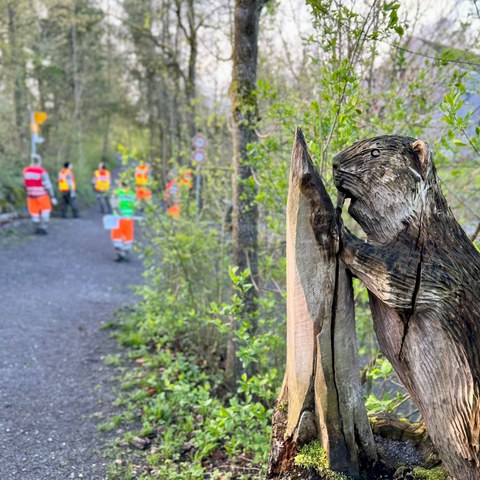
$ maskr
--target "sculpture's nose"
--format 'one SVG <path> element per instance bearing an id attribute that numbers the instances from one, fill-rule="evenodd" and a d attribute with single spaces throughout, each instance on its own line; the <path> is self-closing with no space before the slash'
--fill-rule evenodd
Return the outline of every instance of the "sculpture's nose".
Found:
<path id="1" fill-rule="evenodd" d="M 333 168 L 333 180 L 336 188 L 340 191 L 344 191 L 344 182 L 345 184 L 344 172 L 342 168 L 342 162 L 343 158 L 341 154 L 337 154 L 332 160 Z"/>
<path id="2" fill-rule="evenodd" d="M 335 172 L 338 167 L 340 163 L 340 155 L 336 154 L 338 155 L 334 156 L 332 161 L 334 172 Z"/>
<path id="3" fill-rule="evenodd" d="M 338 180 L 337 174 L 341 161 L 341 156 L 342 155 L 338 154 L 333 158 L 332 162 L 333 168 L 333 178 L 336 185 Z M 338 189 L 338 184 L 337 187 Z"/>
<path id="4" fill-rule="evenodd" d="M 333 173 L 334 179 L 335 181 L 337 176 L 343 160 L 345 158 L 344 157 L 341 152 L 333 157 L 332 163 L 333 167 Z"/>
<path id="5" fill-rule="evenodd" d="M 346 194 L 342 190 L 343 181 L 340 174 L 338 176 L 338 171 L 341 161 L 341 154 L 337 154 L 332 160 L 333 170 L 333 177 L 334 183 L 338 191 L 337 202 L 337 208 L 341 210 L 344 204 L 346 198 Z"/>

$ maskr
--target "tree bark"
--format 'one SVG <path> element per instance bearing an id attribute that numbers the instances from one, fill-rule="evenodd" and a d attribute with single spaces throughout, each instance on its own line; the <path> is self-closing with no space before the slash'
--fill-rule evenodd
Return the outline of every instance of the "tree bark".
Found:
<path id="1" fill-rule="evenodd" d="M 26 75 L 26 67 L 23 53 L 19 43 L 20 39 L 18 34 L 17 15 L 17 5 L 13 2 L 7 2 L 8 29 L 8 35 L 10 59 L 14 77 L 14 95 L 15 117 L 16 135 L 18 139 L 19 146 L 26 158 L 28 151 L 28 141 L 27 137 L 28 133 L 27 122 L 28 117 L 27 100 Z"/>
<path id="2" fill-rule="evenodd" d="M 176 11 L 178 24 L 184 35 L 188 46 L 188 65 L 185 77 L 185 92 L 187 108 L 187 119 L 186 117 L 189 138 L 191 138 L 197 133 L 196 128 L 196 68 L 198 52 L 198 33 L 201 23 L 196 21 L 196 14 L 194 0 L 176 0 Z M 184 2 L 186 5 L 186 17 L 188 28 L 184 23 L 182 16 L 182 6 Z"/>
<path id="3" fill-rule="evenodd" d="M 80 86 L 79 65 L 79 48 L 77 34 L 77 7 L 76 0 L 73 0 L 72 7 L 71 43 L 72 45 L 72 70 L 73 86 L 74 106 L 74 110 L 73 114 L 75 122 L 77 139 L 78 159 L 80 165 L 83 169 L 85 163 L 83 143 L 82 107 L 82 94 Z"/>
<path id="4" fill-rule="evenodd" d="M 258 283 L 258 260 L 257 256 L 258 240 L 258 209 L 256 203 L 257 190 L 254 175 L 254 168 L 248 154 L 248 145 L 256 143 L 258 139 L 255 129 L 258 115 L 257 102 L 254 92 L 257 82 L 258 36 L 260 12 L 266 1 L 262 0 L 236 0 L 234 19 L 233 65 L 231 90 L 233 125 L 233 148 L 234 152 L 233 161 L 234 170 L 233 185 L 233 256 L 234 264 L 242 271 L 249 269 L 254 284 Z M 257 291 L 252 287 L 245 298 L 245 312 L 253 312 L 256 308 Z"/>
<path id="5" fill-rule="evenodd" d="M 255 126 L 258 116 L 257 101 L 254 92 L 257 82 L 258 46 L 258 36 L 260 13 L 267 0 L 236 0 L 234 18 L 233 62 L 232 79 L 230 90 L 232 105 L 233 131 L 233 202 L 232 225 L 233 263 L 242 272 L 249 269 L 250 275 L 247 281 L 255 286 L 247 291 L 243 298 L 243 315 L 250 318 L 252 332 L 256 330 L 256 322 L 254 314 L 257 308 L 258 262 L 258 209 L 256 201 L 257 191 L 255 182 L 254 167 L 248 153 L 248 146 L 258 141 Z M 226 371 L 226 377 L 235 383 L 238 372 Z M 235 354 L 230 350 L 236 346 L 231 338 L 228 344 L 230 357 Z M 238 362 L 230 362 L 229 365 L 235 366 Z"/>
<path id="6" fill-rule="evenodd" d="M 353 294 L 351 278 L 339 259 L 339 232 L 335 209 L 318 173 L 313 166 L 301 130 L 297 131 L 292 157 L 287 210 L 287 366 L 282 390 L 274 417 L 271 455 L 268 475 L 270 479 L 288 478 L 294 468 L 294 460 L 298 446 L 318 438 L 325 449 L 331 470 L 343 472 L 353 478 L 359 478 L 361 465 L 376 461 L 376 451 L 361 392 L 355 325 Z"/>
<path id="7" fill-rule="evenodd" d="M 362 280 L 368 289 L 375 328 L 381 349 L 390 361 L 422 414 L 429 433 L 446 468 L 459 480 L 480 480 L 480 255 L 453 216 L 442 193 L 429 146 L 422 141 L 407 137 L 385 136 L 359 142 L 334 157 L 335 182 L 341 194 L 351 199 L 349 212 L 367 234 L 368 242 L 362 242 L 343 228 L 341 257 L 348 269 Z"/>

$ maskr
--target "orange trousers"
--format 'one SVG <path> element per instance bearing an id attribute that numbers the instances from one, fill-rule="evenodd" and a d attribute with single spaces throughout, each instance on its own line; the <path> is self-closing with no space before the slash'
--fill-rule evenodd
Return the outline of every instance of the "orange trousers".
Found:
<path id="1" fill-rule="evenodd" d="M 180 205 L 176 204 L 178 205 L 173 205 L 167 208 L 167 215 L 174 219 L 179 219 L 180 215 Z"/>
<path id="2" fill-rule="evenodd" d="M 122 218 L 119 220 L 119 224 L 118 228 L 111 230 L 111 239 L 115 248 L 118 248 L 122 250 L 130 250 L 132 247 L 134 239 L 134 220 L 127 218 Z"/>
<path id="3" fill-rule="evenodd" d="M 49 220 L 50 214 L 52 208 L 50 199 L 48 195 L 44 195 L 39 197 L 27 197 L 27 204 L 28 210 L 33 222 L 40 222 L 40 216 L 42 220 L 47 221 Z"/>

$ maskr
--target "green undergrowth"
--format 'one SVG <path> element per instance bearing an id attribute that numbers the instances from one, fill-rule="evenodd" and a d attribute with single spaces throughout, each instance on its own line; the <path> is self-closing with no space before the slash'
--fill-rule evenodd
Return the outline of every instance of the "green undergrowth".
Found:
<path id="1" fill-rule="evenodd" d="M 270 425 L 273 405 L 281 379 L 278 371 L 269 364 L 268 348 L 283 337 L 284 331 L 273 334 L 268 309 L 273 304 L 263 303 L 260 308 L 264 315 L 256 317 L 257 333 L 251 333 L 250 320 L 240 321 L 241 296 L 250 286 L 242 284 L 245 277 L 239 276 L 232 269 L 231 276 L 234 283 L 234 293 L 229 303 L 216 304 L 212 302 L 204 312 L 199 312 L 167 291 L 161 293 L 143 292 L 144 300 L 135 310 L 121 314 L 115 327 L 115 336 L 125 348 L 125 354 L 120 357 L 110 356 L 105 361 L 120 371 L 119 393 L 116 403 L 121 412 L 103 424 L 102 429 L 116 431 L 118 436 L 112 453 L 114 460 L 110 467 L 108 479 L 208 479 L 223 478 L 249 479 L 264 478 L 269 449 Z M 224 350 L 225 338 L 232 334 L 239 346 L 237 354 L 242 370 L 234 389 L 228 390 L 224 384 Z M 239 319 L 233 331 L 226 320 L 237 315 Z M 136 437 L 146 444 L 144 450 L 133 447 Z"/>

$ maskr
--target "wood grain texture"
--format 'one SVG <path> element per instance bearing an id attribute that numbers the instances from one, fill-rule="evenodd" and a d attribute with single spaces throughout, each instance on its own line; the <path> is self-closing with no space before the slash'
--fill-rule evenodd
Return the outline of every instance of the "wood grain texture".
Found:
<path id="1" fill-rule="evenodd" d="M 332 470 L 344 472 L 353 478 L 359 478 L 361 462 L 375 462 L 376 452 L 361 393 L 355 331 L 351 277 L 339 260 L 339 233 L 335 208 L 311 160 L 301 131 L 297 130 L 292 156 L 287 211 L 287 362 L 285 379 L 279 404 L 286 405 L 286 416 L 277 411 L 274 417 L 269 478 L 284 478 L 291 468 L 297 445 L 319 438 L 327 453 Z"/>
<path id="2" fill-rule="evenodd" d="M 342 195 L 351 198 L 349 212 L 367 234 L 367 243 L 357 239 L 343 227 L 341 234 L 341 258 L 349 270 L 363 281 L 370 293 L 370 304 L 377 336 L 382 350 L 389 359 L 421 412 L 430 435 L 446 467 L 459 480 L 480 480 L 480 472 L 480 255 L 455 219 L 442 193 L 429 146 L 424 142 L 409 137 L 383 136 L 359 142 L 334 157 L 335 184 Z"/>

